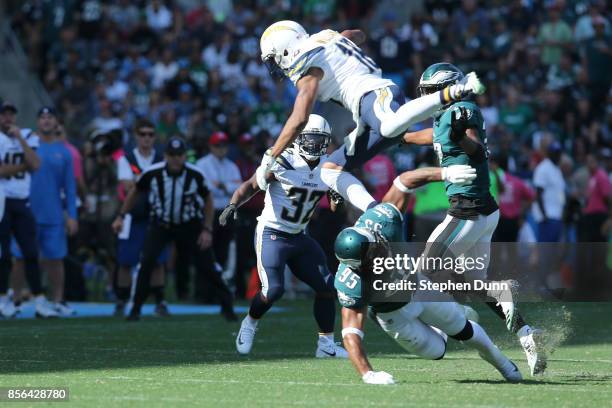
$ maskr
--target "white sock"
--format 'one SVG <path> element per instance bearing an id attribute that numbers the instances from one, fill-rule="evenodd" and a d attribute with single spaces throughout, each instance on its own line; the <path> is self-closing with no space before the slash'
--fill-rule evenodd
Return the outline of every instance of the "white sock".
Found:
<path id="1" fill-rule="evenodd" d="M 358 179 L 348 172 L 340 170 L 323 168 L 321 170 L 321 179 L 326 185 L 339 193 L 346 200 L 363 212 L 365 212 L 371 205 L 376 203 L 375 199 L 369 194 L 363 185 Z"/>
<path id="2" fill-rule="evenodd" d="M 326 334 L 319 333 L 319 340 L 324 339 L 328 339 L 326 340 L 333 343 L 334 341 L 334 333 L 330 333 Z"/>
<path id="3" fill-rule="evenodd" d="M 249 315 L 247 313 L 246 319 L 245 317 L 245 322 L 251 326 L 253 327 L 257 327 L 259 321 L 258 319 L 254 319 Z"/>
<path id="4" fill-rule="evenodd" d="M 531 330 L 531 327 L 528 325 L 524 325 L 524 326 L 520 328 L 517 332 L 517 336 L 520 338 L 521 338 L 530 334 Z"/>
<path id="5" fill-rule="evenodd" d="M 382 118 L 380 130 L 382 136 L 389 138 L 394 137 L 403 132 L 409 127 L 414 124 L 424 120 L 429 117 L 442 107 L 439 92 L 434 93 L 411 100 L 400 107 L 395 113 L 391 113 Z"/>
<path id="6" fill-rule="evenodd" d="M 492 341 L 482 327 L 471 320 L 470 322 L 473 328 L 473 337 L 463 342 L 463 343 L 477 350 L 482 358 L 497 368 L 502 367 L 508 360 Z"/>

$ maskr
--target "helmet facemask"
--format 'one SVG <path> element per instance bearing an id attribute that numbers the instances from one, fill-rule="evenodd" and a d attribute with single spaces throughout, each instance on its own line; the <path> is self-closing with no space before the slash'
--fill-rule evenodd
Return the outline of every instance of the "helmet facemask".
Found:
<path id="1" fill-rule="evenodd" d="M 262 58 L 262 61 L 268 70 L 271 77 L 276 81 L 283 81 L 286 77 L 284 70 L 280 67 L 277 61 L 278 57 L 274 54 L 270 54 Z"/>
<path id="2" fill-rule="evenodd" d="M 329 134 L 320 132 L 304 132 L 297 136 L 295 143 L 298 153 L 307 160 L 314 161 L 326 154 L 331 138 Z"/>

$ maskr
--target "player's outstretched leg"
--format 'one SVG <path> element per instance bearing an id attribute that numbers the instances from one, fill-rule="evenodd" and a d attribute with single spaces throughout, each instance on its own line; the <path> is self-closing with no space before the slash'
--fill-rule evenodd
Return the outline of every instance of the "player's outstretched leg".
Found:
<path id="1" fill-rule="evenodd" d="M 331 189 L 338 192 L 344 199 L 359 209 L 364 212 L 369 208 L 377 203 L 375 200 L 358 179 L 350 173 L 343 170 L 342 166 L 329 161 L 322 164 L 321 172 L 321 180 Z M 337 152 L 334 152 L 330 158 L 345 154 L 341 151 L 345 148 L 341 147 Z"/>
<path id="2" fill-rule="evenodd" d="M 466 321 L 464 328 L 457 334 L 449 336 L 477 350 L 480 356 L 496 368 L 508 382 L 517 382 L 522 380 L 522 376 L 517 366 L 498 349 L 481 326 L 474 322 L 470 321 Z"/>
<path id="3" fill-rule="evenodd" d="M 495 367 L 508 382 L 517 382 L 523 379 L 516 365 L 501 352 L 495 345 L 484 330 L 478 323 L 465 319 L 465 309 L 455 302 L 445 302 L 420 302 L 423 306 L 423 311 L 419 317 L 425 323 L 436 327 L 447 333 L 449 337 L 462 342 L 468 346 L 476 349 L 481 357 Z"/>

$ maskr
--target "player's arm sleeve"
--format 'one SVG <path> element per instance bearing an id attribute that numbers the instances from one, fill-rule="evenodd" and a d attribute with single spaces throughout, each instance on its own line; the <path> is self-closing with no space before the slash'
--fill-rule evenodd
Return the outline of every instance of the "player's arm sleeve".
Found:
<path id="1" fill-rule="evenodd" d="M 66 160 L 65 159 L 64 180 L 64 190 L 66 198 L 66 209 L 69 217 L 73 219 L 77 219 L 77 213 L 76 204 L 77 200 L 76 187 L 76 179 L 74 173 L 74 169 L 72 157 L 69 151 L 66 150 L 65 154 Z"/>

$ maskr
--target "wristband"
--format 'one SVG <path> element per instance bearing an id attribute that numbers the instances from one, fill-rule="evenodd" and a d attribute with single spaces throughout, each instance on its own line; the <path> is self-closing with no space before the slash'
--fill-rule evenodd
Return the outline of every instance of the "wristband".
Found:
<path id="1" fill-rule="evenodd" d="M 398 176 L 394 179 L 393 184 L 398 190 L 399 190 L 404 193 L 412 193 L 414 190 L 403 185 L 400 180 L 400 176 Z"/>
<path id="2" fill-rule="evenodd" d="M 344 338 L 346 335 L 351 334 L 355 334 L 361 338 L 363 341 L 364 336 L 364 332 L 361 330 L 353 327 L 350 327 L 342 329 L 342 337 Z"/>
<path id="3" fill-rule="evenodd" d="M 208 231 L 206 232 L 212 233 L 212 228 L 205 226 L 202 227 L 203 231 Z"/>

